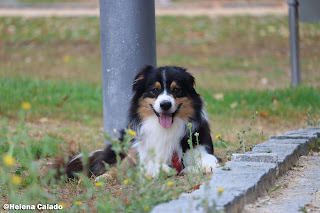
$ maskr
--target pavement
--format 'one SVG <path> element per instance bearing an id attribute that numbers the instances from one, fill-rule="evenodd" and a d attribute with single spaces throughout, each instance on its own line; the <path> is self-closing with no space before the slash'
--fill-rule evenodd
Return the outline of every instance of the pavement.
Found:
<path id="1" fill-rule="evenodd" d="M 278 179 L 287 175 L 289 170 L 301 160 L 301 156 L 307 156 L 310 152 L 310 145 L 315 143 L 320 137 L 320 127 L 310 127 L 310 128 L 287 132 L 283 135 L 275 136 L 270 136 L 269 140 L 254 147 L 252 151 L 244 154 L 233 154 L 232 160 L 226 163 L 226 165 L 215 170 L 210 181 L 208 183 L 201 185 L 199 189 L 191 193 L 183 193 L 179 199 L 158 205 L 153 209 L 152 213 L 201 212 L 213 212 L 219 210 L 227 212 L 249 212 L 250 208 L 257 211 L 259 204 L 254 204 L 250 207 L 246 205 L 256 202 L 257 198 L 265 196 L 275 188 Z M 303 176 L 297 176 L 296 184 L 292 184 L 287 193 L 282 199 L 282 202 L 274 203 L 275 205 L 269 202 L 269 206 L 263 212 L 277 212 L 281 213 L 290 212 L 298 212 L 306 206 L 311 205 L 310 209 L 314 212 L 320 212 L 317 201 L 319 200 L 320 180 L 320 155 L 317 154 L 310 158 L 310 162 L 304 171 Z M 217 192 L 220 188 L 224 189 L 223 193 Z"/>
<path id="2" fill-rule="evenodd" d="M 307 156 L 301 156 L 298 162 L 287 172 L 276 181 L 275 188 L 269 192 L 264 196 L 259 198 L 255 203 L 246 205 L 244 208 L 244 213 L 279 213 L 288 212 L 292 213 L 307 212 L 320 212 L 320 152 L 315 152 Z"/>

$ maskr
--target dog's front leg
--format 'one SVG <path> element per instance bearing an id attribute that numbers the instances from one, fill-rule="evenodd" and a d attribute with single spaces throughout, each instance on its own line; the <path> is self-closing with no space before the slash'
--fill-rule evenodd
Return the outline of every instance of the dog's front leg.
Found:
<path id="1" fill-rule="evenodd" d="M 219 166 L 219 162 L 217 158 L 214 155 L 210 154 L 206 151 L 204 146 L 200 145 L 197 147 L 193 148 L 193 150 L 187 150 L 184 157 L 184 162 L 186 167 L 182 170 L 181 174 L 184 174 L 189 173 L 202 171 L 204 173 L 208 173 L 213 172 L 213 170 Z"/>

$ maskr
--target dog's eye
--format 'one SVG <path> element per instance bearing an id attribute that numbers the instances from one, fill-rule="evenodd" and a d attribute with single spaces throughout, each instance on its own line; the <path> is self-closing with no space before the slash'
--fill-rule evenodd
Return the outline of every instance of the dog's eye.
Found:
<path id="1" fill-rule="evenodd" d="M 150 91 L 151 94 L 156 95 L 159 93 L 159 89 L 157 88 L 152 88 Z"/>
<path id="2" fill-rule="evenodd" d="M 178 88 L 174 88 L 174 92 L 179 93 L 180 91 L 180 89 Z"/>

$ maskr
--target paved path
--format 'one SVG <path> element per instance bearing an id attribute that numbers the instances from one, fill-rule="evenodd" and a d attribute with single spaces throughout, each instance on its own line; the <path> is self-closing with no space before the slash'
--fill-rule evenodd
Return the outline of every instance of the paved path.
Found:
<path id="1" fill-rule="evenodd" d="M 222 16 L 247 15 L 261 16 L 266 15 L 285 15 L 289 12 L 287 6 L 283 6 L 279 7 L 243 8 L 206 8 L 186 8 L 164 9 L 156 9 L 156 15 L 159 16 L 171 15 L 180 16 L 207 16 L 211 17 Z M 54 8 L 50 9 L 38 8 L 20 8 L 22 9 L 14 8 L 0 8 L 0 17 L 20 16 L 25 17 L 48 17 L 52 16 L 61 17 L 67 17 L 90 16 L 99 16 L 99 8 L 92 8 L 86 9 L 82 8 L 74 9 L 60 9 Z"/>
<path id="2" fill-rule="evenodd" d="M 258 199 L 257 203 L 246 205 L 243 212 L 248 213 L 297 213 L 302 212 L 303 208 L 307 212 L 320 212 L 320 153 L 314 153 L 313 156 L 301 156 L 295 167 L 277 180 L 275 186 L 282 186 L 281 188 L 273 192 L 268 195 Z"/>

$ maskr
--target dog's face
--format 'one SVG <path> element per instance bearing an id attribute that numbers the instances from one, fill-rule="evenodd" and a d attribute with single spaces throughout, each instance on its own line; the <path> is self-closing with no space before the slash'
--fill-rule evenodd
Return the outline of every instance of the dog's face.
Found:
<path id="1" fill-rule="evenodd" d="M 135 79 L 133 85 L 134 96 L 132 100 L 132 105 L 135 105 L 136 112 L 141 120 L 144 120 L 151 116 L 157 116 L 160 124 L 163 128 L 169 128 L 173 123 L 175 118 L 179 118 L 188 122 L 194 115 L 194 101 L 193 96 L 198 95 L 194 89 L 194 79 L 192 75 L 187 72 L 184 68 L 178 67 L 163 67 L 155 68 L 148 66 L 139 71 Z"/>

